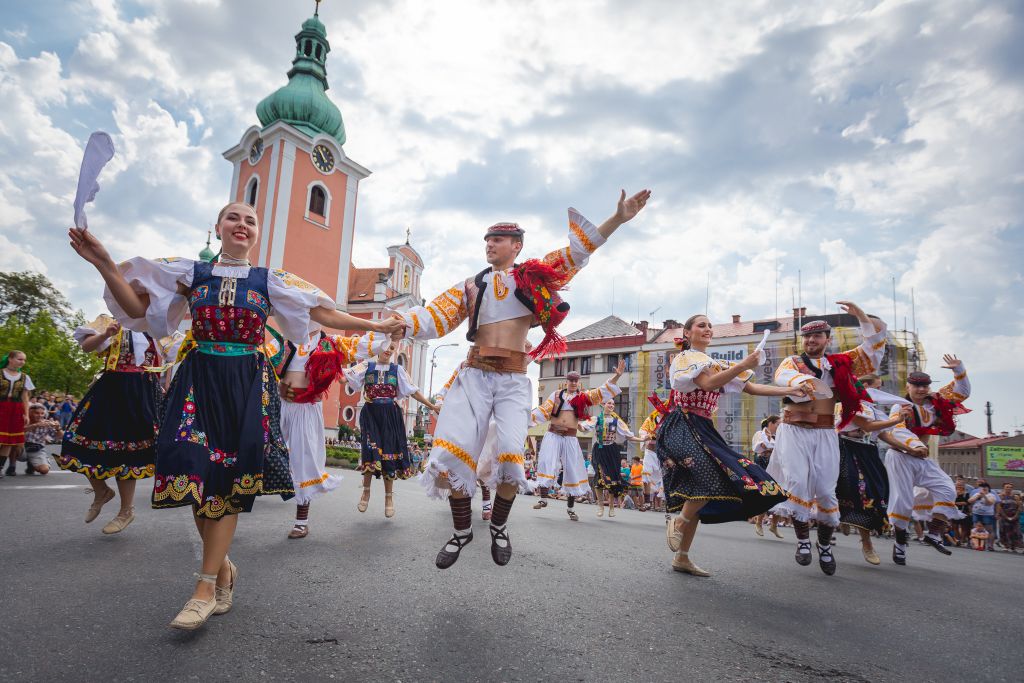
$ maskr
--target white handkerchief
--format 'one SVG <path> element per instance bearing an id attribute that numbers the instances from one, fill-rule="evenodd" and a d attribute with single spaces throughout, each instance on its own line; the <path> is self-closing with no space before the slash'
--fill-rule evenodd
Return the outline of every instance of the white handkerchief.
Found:
<path id="1" fill-rule="evenodd" d="M 104 132 L 98 131 L 91 134 L 86 147 L 80 171 L 76 195 L 74 202 L 74 223 L 77 228 L 87 228 L 87 219 L 84 209 L 85 205 L 94 199 L 100 188 L 97 179 L 102 169 L 112 158 L 114 154 L 114 147 L 110 136 Z"/>
<path id="2" fill-rule="evenodd" d="M 868 395 L 872 398 L 873 402 L 879 405 L 891 405 L 895 404 L 902 405 L 912 405 L 911 401 L 875 388 L 867 388 Z"/>

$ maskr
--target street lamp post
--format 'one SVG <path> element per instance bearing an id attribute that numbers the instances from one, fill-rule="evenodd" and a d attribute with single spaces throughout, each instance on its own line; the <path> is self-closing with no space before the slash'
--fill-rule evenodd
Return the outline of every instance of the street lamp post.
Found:
<path id="1" fill-rule="evenodd" d="M 433 349 L 431 357 L 431 368 L 428 393 L 428 397 L 432 400 L 433 394 L 432 390 L 433 384 L 434 369 L 436 366 L 436 361 L 435 359 L 437 351 L 441 348 L 453 346 L 458 346 L 458 343 L 449 343 L 437 346 Z"/>

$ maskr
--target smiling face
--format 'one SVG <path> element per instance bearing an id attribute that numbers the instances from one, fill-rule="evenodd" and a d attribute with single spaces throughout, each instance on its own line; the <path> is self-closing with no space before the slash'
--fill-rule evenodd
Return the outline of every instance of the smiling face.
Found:
<path id="1" fill-rule="evenodd" d="M 45 418 L 46 412 L 45 408 L 41 406 L 34 406 L 29 408 L 29 415 L 30 423 L 36 423 L 41 421 Z"/>
<path id="2" fill-rule="evenodd" d="M 504 270 L 513 265 L 524 244 L 521 240 L 505 235 L 492 235 L 485 238 L 485 255 L 487 263 L 499 270 Z"/>
<path id="3" fill-rule="evenodd" d="M 382 351 L 377 356 L 379 362 L 386 363 L 390 362 L 394 352 L 395 346 L 394 342 Z"/>
<path id="4" fill-rule="evenodd" d="M 809 357 L 814 358 L 818 358 L 823 355 L 827 347 L 829 340 L 829 336 L 824 332 L 815 332 L 802 336 L 803 348 Z"/>
<path id="5" fill-rule="evenodd" d="M 257 242 L 259 238 L 259 229 L 255 210 L 247 204 L 239 203 L 231 203 L 222 210 L 216 226 L 216 231 L 222 242 L 224 253 L 238 259 L 248 258 L 249 252 Z"/>
<path id="6" fill-rule="evenodd" d="M 906 386 L 908 398 L 916 404 L 921 404 L 930 393 L 930 385 L 908 384 Z"/>
<path id="7" fill-rule="evenodd" d="M 690 319 L 690 327 L 684 327 L 684 336 L 689 342 L 691 347 L 702 349 L 706 348 L 710 343 L 714 336 L 712 323 L 705 315 L 699 315 Z"/>
<path id="8" fill-rule="evenodd" d="M 606 413 L 612 413 L 614 410 L 614 405 L 615 405 L 613 400 L 607 400 L 602 404 L 603 408 Z"/>
<path id="9" fill-rule="evenodd" d="M 26 355 L 20 351 L 12 351 L 9 355 L 7 368 L 13 371 L 19 371 L 26 364 Z"/>

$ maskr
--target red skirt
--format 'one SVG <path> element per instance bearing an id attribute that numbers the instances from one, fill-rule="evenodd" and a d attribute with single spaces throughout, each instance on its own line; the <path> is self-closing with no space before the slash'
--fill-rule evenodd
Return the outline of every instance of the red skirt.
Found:
<path id="1" fill-rule="evenodd" d="M 25 421 L 26 417 L 24 405 L 21 401 L 2 400 L 0 404 L 0 446 L 19 446 L 25 444 Z"/>

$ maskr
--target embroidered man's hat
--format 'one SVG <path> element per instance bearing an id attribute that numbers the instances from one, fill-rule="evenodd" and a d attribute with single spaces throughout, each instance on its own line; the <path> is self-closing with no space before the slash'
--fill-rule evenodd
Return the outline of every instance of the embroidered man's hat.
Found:
<path id="1" fill-rule="evenodd" d="M 911 372 L 907 378 L 907 383 L 916 386 L 930 386 L 932 379 L 927 373 L 921 372 Z"/>
<path id="2" fill-rule="evenodd" d="M 525 232 L 517 223 L 503 222 L 490 226 L 485 234 L 485 238 L 492 236 L 500 236 L 523 237 Z"/>
<path id="3" fill-rule="evenodd" d="M 828 334 L 831 332 L 831 327 L 825 320 L 814 320 L 803 325 L 800 329 L 801 336 L 807 336 L 815 333 L 822 332 Z"/>
<path id="4" fill-rule="evenodd" d="M 576 371 L 569 371 L 566 376 L 567 380 L 572 381 L 578 381 L 581 377 L 580 373 Z"/>

